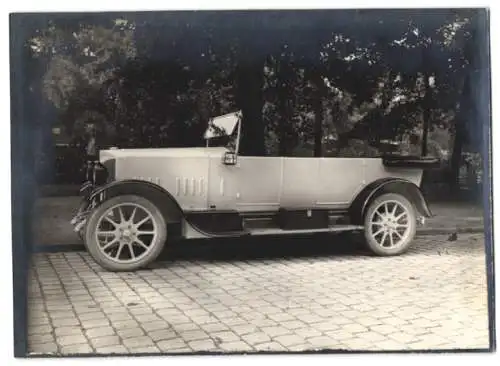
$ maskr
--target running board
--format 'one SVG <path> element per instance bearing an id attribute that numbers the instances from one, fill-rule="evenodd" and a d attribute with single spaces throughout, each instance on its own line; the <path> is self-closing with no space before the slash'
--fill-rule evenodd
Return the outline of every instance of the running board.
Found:
<path id="1" fill-rule="evenodd" d="M 321 233 L 335 233 L 349 231 L 363 230 L 364 226 L 350 225 L 337 225 L 324 228 L 306 229 L 283 229 L 275 227 L 270 227 L 248 228 L 243 231 L 212 233 L 205 232 L 184 221 L 183 230 L 183 238 L 188 239 L 215 238 L 234 238 L 247 236 L 284 235 L 293 235 Z"/>
<path id="2" fill-rule="evenodd" d="M 273 229 L 279 228 L 279 225 L 277 225 L 276 214 L 248 215 L 241 215 L 243 222 L 243 228 L 248 231 L 253 232 L 253 231 Z M 349 225 L 349 219 L 347 215 L 343 214 L 330 214 L 327 218 L 328 228 L 322 226 L 314 228 L 293 228 L 293 226 L 285 229 L 285 231 L 293 232 L 297 230 L 322 230 L 329 231 L 328 227 L 333 227 L 344 226 Z"/>
<path id="3" fill-rule="evenodd" d="M 273 235 L 301 234 L 337 232 L 350 231 L 363 230 L 364 228 L 363 226 L 351 225 L 338 225 L 325 228 L 313 229 L 295 229 L 297 230 L 288 229 L 286 230 L 278 228 L 265 228 L 249 230 L 250 236 Z"/>

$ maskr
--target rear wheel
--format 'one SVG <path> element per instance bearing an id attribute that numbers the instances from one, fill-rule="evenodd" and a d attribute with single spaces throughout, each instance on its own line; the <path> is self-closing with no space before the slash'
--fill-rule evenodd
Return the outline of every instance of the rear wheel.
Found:
<path id="1" fill-rule="evenodd" d="M 369 249 L 376 255 L 385 256 L 398 255 L 404 253 L 409 247 L 415 235 L 417 223 L 415 209 L 413 205 L 404 196 L 397 194 L 390 193 L 379 196 L 370 204 L 365 217 L 365 238 Z"/>
<path id="2" fill-rule="evenodd" d="M 167 237 L 167 230 L 165 221 L 159 209 L 151 202 L 143 197 L 132 195 L 125 195 L 112 198 L 102 203 L 91 213 L 85 226 L 84 241 L 89 252 L 96 262 L 106 269 L 112 271 L 132 271 L 144 267 L 154 261 L 162 251 Z"/>

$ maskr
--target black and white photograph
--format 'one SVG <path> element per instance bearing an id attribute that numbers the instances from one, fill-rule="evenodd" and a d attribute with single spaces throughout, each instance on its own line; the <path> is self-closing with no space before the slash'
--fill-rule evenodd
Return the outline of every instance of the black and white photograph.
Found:
<path id="1" fill-rule="evenodd" d="M 490 16 L 488 8 L 362 9 L 39 12 L 10 14 L 12 246 L 14 286 L 14 342 L 16 357 L 141 355 L 386 352 L 493 352 L 496 346 L 494 333 L 491 126 Z"/>

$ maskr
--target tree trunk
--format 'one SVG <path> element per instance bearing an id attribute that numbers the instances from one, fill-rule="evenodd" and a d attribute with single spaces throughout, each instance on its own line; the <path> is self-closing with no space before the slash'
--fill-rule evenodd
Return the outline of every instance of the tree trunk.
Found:
<path id="1" fill-rule="evenodd" d="M 459 174 L 462 161 L 462 153 L 464 142 L 465 134 L 463 122 L 462 117 L 458 116 L 456 121 L 455 130 L 455 134 L 453 147 L 452 154 L 450 161 L 450 179 L 449 184 L 452 191 L 457 191 L 459 188 Z"/>
<path id="2" fill-rule="evenodd" d="M 423 128 L 422 135 L 421 152 L 421 156 L 425 157 L 428 153 L 428 135 L 430 123 L 430 117 L 431 107 L 430 103 L 431 97 L 431 88 L 429 84 L 429 76 L 426 72 L 424 82 L 425 88 L 425 92 L 423 104 Z"/>
<path id="3" fill-rule="evenodd" d="M 279 141 L 278 152 L 279 156 L 287 156 L 289 152 L 288 150 L 289 146 L 288 125 L 291 123 L 289 103 L 290 85 L 289 86 L 290 74 L 289 65 L 285 59 L 278 62 L 277 73 L 277 79 L 278 113 L 279 117 L 278 124 L 278 137 Z"/>
<path id="4" fill-rule="evenodd" d="M 455 191 L 459 189 L 459 174 L 462 161 L 462 153 L 467 137 L 466 125 L 470 115 L 470 109 L 473 107 L 470 99 L 471 95 L 471 76 L 469 71 L 465 78 L 460 101 L 460 105 L 457 112 L 458 112 L 455 120 L 455 135 L 452 154 L 450 164 L 450 187 Z"/>
<path id="5" fill-rule="evenodd" d="M 314 120 L 314 157 L 321 157 L 323 154 L 322 144 L 323 136 L 323 105 L 322 100 L 318 94 L 313 101 L 314 115 L 315 115 Z"/>
<path id="6" fill-rule="evenodd" d="M 249 62 L 242 60 L 237 68 L 237 103 L 242 112 L 243 117 L 242 122 L 240 148 L 241 155 L 252 156 L 265 156 L 266 152 L 265 143 L 265 128 L 262 115 L 263 102 L 263 81 L 264 77 L 263 70 L 264 63 L 263 60 L 254 60 L 254 62 Z"/>
<path id="7" fill-rule="evenodd" d="M 212 116 L 211 116 L 209 104 L 210 102 L 210 96 L 208 90 L 202 86 L 199 90 L 196 100 L 198 122 L 196 125 L 197 128 L 195 130 L 198 137 L 199 135 L 202 139 L 204 133 L 208 127 L 209 121 Z M 206 144 L 206 141 L 200 141 L 202 144 Z M 198 146 L 197 142 L 194 146 Z"/>
<path id="8" fill-rule="evenodd" d="M 314 67 L 310 75 L 314 90 L 312 95 L 313 99 L 312 101 L 312 105 L 314 116 L 314 125 L 313 129 L 314 139 L 314 149 L 313 153 L 314 157 L 321 157 L 323 154 L 323 117 L 324 113 L 323 102 L 323 96 L 327 95 L 328 91 L 326 90 L 324 82 L 321 75 L 321 72 Z M 338 144 L 336 149 L 339 150 Z M 334 105 L 337 106 L 336 102 Z"/>

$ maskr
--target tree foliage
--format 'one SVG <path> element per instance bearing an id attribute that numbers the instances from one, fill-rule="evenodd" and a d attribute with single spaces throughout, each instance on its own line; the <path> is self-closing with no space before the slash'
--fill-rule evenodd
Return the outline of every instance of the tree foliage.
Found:
<path id="1" fill-rule="evenodd" d="M 32 58 L 45 65 L 45 72 L 41 80 L 44 97 L 57 109 L 59 118 L 75 136 L 84 134 L 86 125 L 98 126 L 98 134 L 109 144 L 146 147 L 202 145 L 201 135 L 210 117 L 238 110 L 244 111 L 242 152 L 254 155 L 343 155 L 355 150 L 372 155 L 388 140 L 404 141 L 417 140 L 425 145 L 421 153 L 433 153 L 449 147 L 426 141 L 435 129 L 449 131 L 455 135 L 453 154 L 455 161 L 467 144 L 474 145 L 469 132 L 475 129 L 470 87 L 474 73 L 477 11 L 464 9 L 451 11 L 437 10 L 432 12 L 392 11 L 346 11 L 343 18 L 338 12 L 330 15 L 316 12 L 265 13 L 262 18 L 250 13 L 181 13 L 177 16 L 167 13 L 152 17 L 134 15 L 89 21 L 52 21 L 36 30 L 29 41 Z"/>

